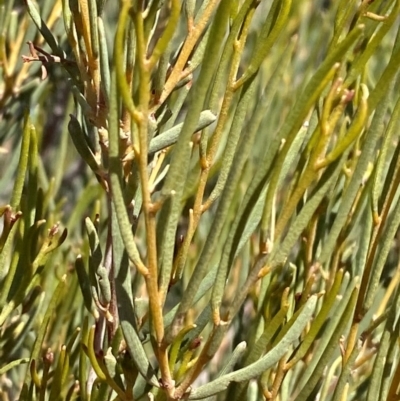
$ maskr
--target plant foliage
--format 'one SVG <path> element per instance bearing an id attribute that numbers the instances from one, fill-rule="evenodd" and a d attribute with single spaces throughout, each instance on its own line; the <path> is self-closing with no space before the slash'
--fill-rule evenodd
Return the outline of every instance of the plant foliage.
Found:
<path id="1" fill-rule="evenodd" d="M 399 78 L 400 50 L 399 0 L 302 0 L 114 1 L 96 0 L 0 0 L 0 217 L 0 400 L 239 400 L 400 400 L 399 326 L 400 294 L 399 238 L 400 206 Z"/>

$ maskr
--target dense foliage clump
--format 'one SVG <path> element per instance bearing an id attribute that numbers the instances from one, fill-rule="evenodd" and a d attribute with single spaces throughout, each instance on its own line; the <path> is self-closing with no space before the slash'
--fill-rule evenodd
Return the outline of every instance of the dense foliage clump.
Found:
<path id="1" fill-rule="evenodd" d="M 197 400 L 400 400 L 399 326 L 400 286 L 398 229 L 400 222 L 399 67 L 400 61 L 400 0 L 297 1 L 285 0 L 132 1 L 80 0 L 0 1 L 0 400 Z"/>

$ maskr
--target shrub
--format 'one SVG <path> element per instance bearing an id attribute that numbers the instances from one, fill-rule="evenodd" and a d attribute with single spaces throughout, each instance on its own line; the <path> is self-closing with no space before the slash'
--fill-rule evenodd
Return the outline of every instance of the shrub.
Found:
<path id="1" fill-rule="evenodd" d="M 400 223 L 399 181 L 400 177 L 398 121 L 400 110 L 398 68 L 400 60 L 399 1 L 264 1 L 254 0 L 164 1 L 46 0 L 39 2 L 0 1 L 0 109 L 2 232 L 0 239 L 0 393 L 3 400 L 159 400 L 398 400 L 400 375 L 398 334 L 400 298 L 397 231 Z"/>

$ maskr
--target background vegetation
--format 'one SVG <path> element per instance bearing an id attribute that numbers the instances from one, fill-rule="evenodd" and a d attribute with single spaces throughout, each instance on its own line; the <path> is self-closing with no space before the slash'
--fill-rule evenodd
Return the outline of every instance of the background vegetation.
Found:
<path id="1" fill-rule="evenodd" d="M 0 215 L 0 400 L 175 400 L 179 399 L 236 400 L 400 400 L 399 326 L 400 298 L 399 242 L 400 204 L 399 85 L 400 45 L 399 0 L 302 0 L 114 1 L 96 0 L 22 1 L 0 0 Z"/>

